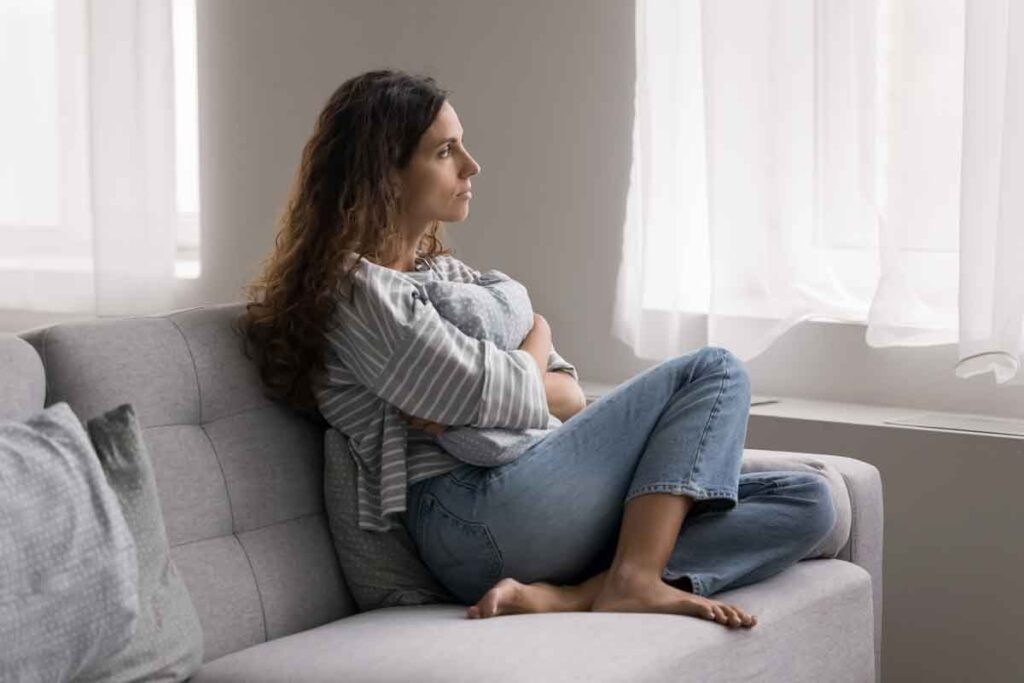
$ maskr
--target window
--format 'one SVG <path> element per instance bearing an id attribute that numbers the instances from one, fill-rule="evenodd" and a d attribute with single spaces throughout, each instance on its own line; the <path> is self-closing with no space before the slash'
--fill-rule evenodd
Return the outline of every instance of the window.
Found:
<path id="1" fill-rule="evenodd" d="M 59 307 L 69 306 L 75 279 L 70 273 L 92 273 L 92 201 L 90 133 L 90 10 L 84 0 L 4 0 L 0 5 L 0 92 L 4 93 L 0 116 L 0 255 L 0 285 L 28 288 L 42 285 L 43 279 L 62 292 Z M 197 83 L 196 0 L 172 0 L 175 202 L 177 211 L 175 277 L 196 279 L 199 275 L 198 91 Z"/>
<path id="2" fill-rule="evenodd" d="M 198 278 L 200 273 L 199 253 L 198 94 L 196 0 L 173 0 L 173 28 L 175 95 L 176 203 L 179 217 L 178 244 L 178 257 L 176 261 L 176 275 L 180 278 Z"/>

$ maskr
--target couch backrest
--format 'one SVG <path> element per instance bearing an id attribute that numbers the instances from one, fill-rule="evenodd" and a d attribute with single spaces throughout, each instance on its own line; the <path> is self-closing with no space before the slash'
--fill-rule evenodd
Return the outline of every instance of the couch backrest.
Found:
<path id="1" fill-rule="evenodd" d="M 20 421 L 24 420 L 44 407 L 45 391 L 45 377 L 42 363 L 38 355 L 31 345 L 14 334 L 0 334 L 0 404 L 0 420 L 7 419 Z"/>
<path id="2" fill-rule="evenodd" d="M 172 556 L 189 590 L 203 625 L 206 661 L 269 640 L 327 623 L 357 611 L 343 580 L 325 517 L 323 494 L 323 440 L 326 422 L 314 420 L 264 397 L 255 365 L 246 357 L 231 322 L 245 310 L 241 302 L 173 311 L 162 315 L 115 318 L 59 324 L 20 333 L 36 350 L 45 370 L 45 406 L 65 400 L 83 422 L 127 402 L 134 405 L 151 455 Z"/>

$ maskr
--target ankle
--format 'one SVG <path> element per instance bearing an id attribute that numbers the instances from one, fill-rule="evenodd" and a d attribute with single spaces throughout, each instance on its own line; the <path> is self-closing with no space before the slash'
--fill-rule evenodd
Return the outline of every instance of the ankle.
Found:
<path id="1" fill-rule="evenodd" d="M 579 586 L 554 584 L 547 582 L 540 581 L 529 584 L 530 588 L 540 592 L 545 606 L 542 611 L 585 611 L 583 605 L 587 602 Z"/>
<path id="2" fill-rule="evenodd" d="M 595 595 L 594 593 L 585 589 L 579 585 L 564 585 L 559 587 L 563 591 L 564 603 L 564 611 L 588 611 Z"/>
<path id="3" fill-rule="evenodd" d="M 640 585 L 644 585 L 662 581 L 662 570 L 652 565 L 647 565 L 630 562 L 622 562 L 612 566 L 608 571 L 605 584 L 617 588 Z"/>

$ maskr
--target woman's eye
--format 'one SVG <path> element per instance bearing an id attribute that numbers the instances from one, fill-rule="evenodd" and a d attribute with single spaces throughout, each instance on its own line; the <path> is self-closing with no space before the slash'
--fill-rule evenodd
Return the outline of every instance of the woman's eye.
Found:
<path id="1" fill-rule="evenodd" d="M 450 153 L 450 148 L 447 147 L 443 149 L 441 155 L 442 157 L 446 155 L 449 151 Z"/>

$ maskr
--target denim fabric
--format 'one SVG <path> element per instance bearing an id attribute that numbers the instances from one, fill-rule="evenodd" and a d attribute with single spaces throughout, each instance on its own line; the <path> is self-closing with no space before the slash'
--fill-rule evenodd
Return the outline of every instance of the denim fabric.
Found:
<path id="1" fill-rule="evenodd" d="M 799 561 L 829 533 L 837 518 L 826 478 L 809 472 L 740 472 L 750 405 L 750 379 L 742 362 L 723 347 L 705 347 L 660 363 L 618 386 L 505 465 L 487 468 L 466 464 L 452 471 L 417 483 L 408 491 L 406 524 L 425 565 L 451 593 L 466 604 L 474 604 L 503 576 L 526 583 L 545 581 L 557 584 L 576 584 L 611 566 L 626 501 L 647 493 L 686 494 L 694 499 L 662 577 L 669 581 L 688 576 L 693 593 L 704 596 L 759 581 Z"/>

